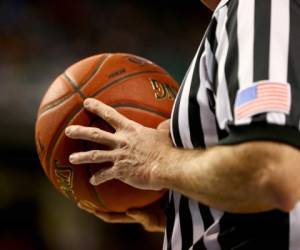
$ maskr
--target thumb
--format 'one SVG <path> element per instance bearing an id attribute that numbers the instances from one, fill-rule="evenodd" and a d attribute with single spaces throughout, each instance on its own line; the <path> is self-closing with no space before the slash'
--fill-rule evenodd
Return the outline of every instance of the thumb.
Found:
<path id="1" fill-rule="evenodd" d="M 160 123 L 157 127 L 158 130 L 169 130 L 170 124 L 170 119 L 168 119 Z"/>
<path id="2" fill-rule="evenodd" d="M 137 210 L 128 210 L 126 214 L 141 224 L 144 228 L 146 230 L 150 232 L 164 232 L 164 223 L 161 223 L 159 219 L 158 217 L 157 219 L 155 214 L 150 214 L 143 211 Z"/>
<path id="3" fill-rule="evenodd" d="M 140 211 L 140 210 L 130 209 L 132 210 L 128 210 L 126 213 L 128 216 L 143 224 L 149 222 L 149 220 L 150 220 L 148 215 L 143 212 Z"/>

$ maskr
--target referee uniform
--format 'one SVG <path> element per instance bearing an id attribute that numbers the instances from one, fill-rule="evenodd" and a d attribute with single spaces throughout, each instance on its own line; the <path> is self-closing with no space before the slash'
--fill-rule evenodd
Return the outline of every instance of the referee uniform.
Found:
<path id="1" fill-rule="evenodd" d="M 222 0 L 216 9 L 202 41 L 182 84 L 174 106 L 171 122 L 171 133 L 174 145 L 180 148 L 204 148 L 219 144 L 236 144 L 250 141 L 265 140 L 281 142 L 300 148 L 300 0 Z M 208 207 L 171 190 L 167 212 L 167 224 L 164 242 L 164 250 L 206 250 L 300 250 L 300 202 L 289 214 L 277 210 L 253 214 L 234 214 L 221 211 Z"/>

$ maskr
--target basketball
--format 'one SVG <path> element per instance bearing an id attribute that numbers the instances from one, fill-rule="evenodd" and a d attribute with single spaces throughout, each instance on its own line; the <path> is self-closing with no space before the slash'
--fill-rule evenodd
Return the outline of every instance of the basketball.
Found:
<path id="1" fill-rule="evenodd" d="M 148 60 L 134 55 L 117 53 L 113 54 L 106 53 L 86 58 L 71 66 L 52 83 L 42 99 L 38 112 L 35 128 L 35 139 L 37 150 L 41 164 L 45 173 L 51 182 L 60 192 L 80 206 L 94 211 L 109 212 L 124 212 L 131 208 L 140 208 L 159 200 L 164 194 L 165 190 L 159 191 L 139 190 L 117 180 L 111 180 L 97 186 L 92 186 L 89 182 L 90 177 L 102 167 L 109 167 L 111 163 L 72 165 L 69 161 L 69 154 L 76 152 L 97 149 L 107 149 L 105 146 L 84 141 L 71 139 L 65 136 L 64 129 L 70 125 L 93 126 L 114 133 L 114 129 L 100 118 L 90 113 L 83 108 L 84 99 L 90 97 L 95 98 L 109 105 L 128 118 L 148 127 L 156 128 L 158 124 L 170 117 L 173 104 L 178 88 L 178 84 L 165 70 Z"/>

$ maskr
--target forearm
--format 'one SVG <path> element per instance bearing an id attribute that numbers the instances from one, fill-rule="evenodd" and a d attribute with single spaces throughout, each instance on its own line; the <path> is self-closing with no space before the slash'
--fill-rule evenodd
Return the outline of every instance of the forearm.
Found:
<path id="1" fill-rule="evenodd" d="M 228 212 L 245 213 L 258 212 L 265 211 L 280 207 L 285 201 L 280 201 L 281 194 L 277 194 L 273 184 L 276 177 L 280 183 L 280 176 L 274 177 L 277 173 L 270 167 L 276 164 L 281 160 L 275 155 L 267 155 L 272 153 L 267 150 L 265 143 L 261 143 L 258 147 L 256 142 L 254 149 L 250 143 L 233 146 L 218 146 L 205 150 L 198 149 L 192 150 L 170 149 L 162 159 L 163 167 L 157 167 L 154 175 L 160 180 L 162 186 L 181 192 L 185 195 L 201 202 L 205 204 Z"/>
<path id="2" fill-rule="evenodd" d="M 98 143 L 105 143 L 111 150 L 92 150 L 85 152 L 73 153 L 70 157 L 71 164 L 83 164 L 109 162 L 113 162 L 113 167 L 100 169 L 90 180 L 93 185 L 97 185 L 113 179 L 118 179 L 136 188 L 154 190 L 164 188 L 176 190 L 207 205 L 227 211 L 244 213 L 257 212 L 278 208 L 284 211 L 290 211 L 300 199 L 300 151 L 296 148 L 283 143 L 263 142 L 252 142 L 244 143 L 234 146 L 218 146 L 205 150 L 198 149 L 192 150 L 183 150 L 172 147 L 168 131 L 163 129 L 149 129 L 124 117 L 114 109 L 94 99 L 87 99 L 84 104 L 86 109 L 95 113 L 108 122 L 117 130 L 113 135 L 96 128 L 91 128 L 79 126 L 71 126 L 66 129 L 67 137 L 87 140 Z"/>

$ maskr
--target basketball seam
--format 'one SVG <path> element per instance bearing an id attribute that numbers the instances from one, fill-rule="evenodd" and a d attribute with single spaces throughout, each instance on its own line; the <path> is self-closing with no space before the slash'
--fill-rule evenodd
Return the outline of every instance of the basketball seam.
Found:
<path id="1" fill-rule="evenodd" d="M 73 96 L 74 93 L 73 92 L 71 93 L 66 95 L 61 98 L 54 101 L 46 105 L 42 108 L 40 110 L 38 113 L 38 117 L 39 116 L 43 114 L 47 111 L 59 105 L 72 96 Z"/>
<path id="2" fill-rule="evenodd" d="M 63 76 L 70 84 L 74 90 L 75 92 L 73 93 L 78 93 L 82 99 L 85 99 L 86 97 L 82 91 L 81 91 L 79 86 L 76 81 L 76 80 L 71 79 L 66 72 L 64 72 Z"/>
<path id="3" fill-rule="evenodd" d="M 96 199 L 100 205 L 101 205 L 103 209 L 110 210 L 106 203 L 104 201 L 101 197 L 101 195 L 97 192 L 96 187 L 92 185 L 88 185 L 88 187 L 94 194 L 96 198 Z M 89 163 L 89 167 L 85 168 L 87 169 L 86 171 L 91 177 L 92 175 L 92 174 L 90 165 Z M 91 122 L 88 124 L 89 127 L 92 126 L 92 125 L 95 120 L 95 118 L 93 118 L 89 121 Z M 85 141 L 84 143 L 84 147 L 87 151 L 87 141 Z"/>
<path id="4" fill-rule="evenodd" d="M 105 58 L 104 57 L 103 61 L 100 60 L 97 64 L 97 65 L 94 70 L 93 70 L 88 78 L 81 84 L 80 89 L 86 85 L 97 73 L 107 61 L 111 56 L 111 54 L 107 54 Z"/>
<path id="5" fill-rule="evenodd" d="M 61 127 L 53 137 L 49 144 L 48 149 L 46 156 L 46 160 L 49 166 L 51 166 L 51 164 L 50 160 L 54 149 L 56 145 L 58 139 L 61 135 L 64 130 L 64 129 L 70 122 L 75 116 L 76 114 L 82 110 L 82 107 L 81 107 L 72 111 L 70 115 L 67 117 L 65 121 Z M 49 176 L 53 177 L 51 173 L 50 172 Z M 50 151 L 49 149 L 50 147 Z"/>
<path id="6" fill-rule="evenodd" d="M 107 210 L 109 210 L 109 208 L 101 197 L 99 193 L 97 192 L 96 187 L 97 186 L 92 185 L 88 185 L 88 187 L 94 194 L 98 202 L 102 207 L 103 208 Z M 92 176 L 91 169 L 89 166 L 87 169 L 87 171 L 90 175 L 91 176 Z"/>
<path id="7" fill-rule="evenodd" d="M 136 73 L 129 74 L 125 76 L 119 78 L 110 82 L 103 86 L 94 93 L 89 96 L 89 97 L 93 97 L 99 94 L 108 88 L 115 84 L 122 82 L 122 81 L 132 77 L 135 76 L 146 74 L 152 73 L 157 74 L 166 74 L 168 73 L 164 72 L 153 70 L 147 70 L 149 71 L 134 72 Z"/>

